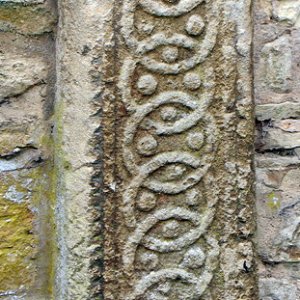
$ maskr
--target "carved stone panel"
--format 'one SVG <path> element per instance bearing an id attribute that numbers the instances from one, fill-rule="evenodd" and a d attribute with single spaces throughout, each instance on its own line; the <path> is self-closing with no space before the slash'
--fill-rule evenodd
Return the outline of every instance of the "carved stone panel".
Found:
<path id="1" fill-rule="evenodd" d="M 103 124 L 105 161 L 104 172 L 106 198 L 105 215 L 105 299 L 166 299 L 219 299 L 223 294 L 229 299 L 238 299 L 241 295 L 246 299 L 255 299 L 252 244 L 250 239 L 253 229 L 251 217 L 252 207 L 250 155 L 252 138 L 252 111 L 249 69 L 250 45 L 251 35 L 244 27 L 250 17 L 250 1 L 242 1 L 238 5 L 233 1 L 182 0 L 178 1 L 143 0 L 116 1 L 115 16 L 115 37 L 112 42 L 117 51 L 107 54 L 106 89 Z M 116 83 L 117 89 L 111 89 L 112 79 Z"/>

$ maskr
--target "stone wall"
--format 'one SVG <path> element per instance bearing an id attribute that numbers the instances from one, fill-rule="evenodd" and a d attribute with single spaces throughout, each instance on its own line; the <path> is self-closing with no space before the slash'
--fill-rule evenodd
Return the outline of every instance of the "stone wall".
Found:
<path id="1" fill-rule="evenodd" d="M 300 200 L 299 196 L 300 186 L 300 92 L 300 1 L 272 1 L 258 0 L 255 4 L 254 17 L 256 21 L 254 31 L 254 56 L 255 94 L 257 129 L 256 154 L 257 218 L 258 223 L 257 234 L 257 250 L 259 261 L 260 294 L 262 299 L 298 299 L 300 294 L 300 234 L 299 230 L 300 220 Z"/>
<path id="2" fill-rule="evenodd" d="M 55 205 L 54 183 L 53 146 L 51 134 L 52 114 L 54 98 L 55 72 L 55 47 L 54 43 L 57 18 L 55 4 L 50 1 L 26 1 L 26 7 L 18 1 L 0 1 L 0 299 L 23 299 L 23 295 L 27 294 L 30 299 L 47 299 L 52 292 L 51 282 L 54 275 L 54 258 L 55 252 L 53 246 L 54 230 L 53 209 Z"/>
<path id="3" fill-rule="evenodd" d="M 0 0 L 0 299 L 61 300 L 103 299 L 108 300 L 134 299 L 157 300 L 179 299 L 232 300 L 298 300 L 300 293 L 299 241 L 300 139 L 300 4 L 297 0 Z M 256 209 L 254 183 L 256 177 Z"/>

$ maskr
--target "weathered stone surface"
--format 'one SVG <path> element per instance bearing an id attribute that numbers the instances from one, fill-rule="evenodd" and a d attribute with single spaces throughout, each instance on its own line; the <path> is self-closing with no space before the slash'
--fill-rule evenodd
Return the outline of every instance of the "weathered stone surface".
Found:
<path id="1" fill-rule="evenodd" d="M 278 22 L 278 8 L 280 11 L 280 15 L 289 14 L 297 14 L 297 10 L 288 8 L 289 4 L 299 7 L 298 1 L 287 1 L 255 0 L 255 30 L 254 57 L 255 68 L 254 66 L 255 82 L 254 84 L 256 97 L 256 104 L 280 103 L 289 101 L 299 103 L 300 88 L 299 84 L 300 74 L 299 70 L 300 66 L 300 55 L 299 50 L 300 38 L 299 27 L 287 23 L 283 21 Z"/>
<path id="2" fill-rule="evenodd" d="M 289 132 L 300 132 L 300 120 L 286 119 L 284 120 L 278 121 L 274 123 L 274 127 L 281 129 L 282 131 Z"/>
<path id="3" fill-rule="evenodd" d="M 13 152 L 16 148 L 23 148 L 27 146 L 39 146 L 45 129 L 43 122 L 45 93 L 47 89 L 46 80 L 47 82 L 49 68 L 46 64 L 47 62 L 44 57 L 28 58 L 21 56 L 17 57 L 4 55 L 2 58 L 2 66 L 0 83 L 3 87 L 0 92 L 1 96 L 0 125 L 0 137 L 1 141 L 0 150 L 1 156 L 8 155 Z"/>
<path id="4" fill-rule="evenodd" d="M 116 37 L 110 46 L 117 51 L 109 54 L 104 77 L 106 81 L 103 106 L 105 206 L 104 283 L 104 299 L 242 299 L 257 299 L 253 247 L 250 237 L 253 233 L 252 198 L 251 190 L 252 176 L 250 162 L 253 133 L 250 69 L 250 1 L 155 1 L 151 0 L 131 1 L 121 1 L 114 12 Z M 118 89 L 112 89 L 112 82 Z"/>
<path id="5" fill-rule="evenodd" d="M 23 93 L 30 88 L 35 85 L 41 84 L 46 79 L 47 73 L 47 66 L 45 61 L 38 57 L 28 57 L 20 56 L 20 57 L 9 55 L 11 56 L 3 56 L 3 54 L 0 58 L 1 72 L 0 83 L 2 87 L 0 94 L 0 98 L 2 102 L 5 98 L 15 96 Z"/>
<path id="6" fill-rule="evenodd" d="M 298 1 L 296 0 L 281 0 L 279 1 L 274 1 L 273 10 L 273 14 L 277 20 L 283 22 L 281 21 L 286 22 L 290 25 L 294 25 L 296 27 L 300 27 L 300 5 Z"/>
<path id="7" fill-rule="evenodd" d="M 285 280 L 260 279 L 260 299 L 263 300 L 273 300 L 278 299 L 293 300 L 297 299 L 298 292 L 295 286 L 290 283 L 289 281 Z"/>
<path id="8" fill-rule="evenodd" d="M 255 0 L 253 21 L 250 0 L 190 0 L 58 1 L 60 18 L 55 59 L 54 40 L 56 17 L 54 1 L 30 0 L 0 0 L 0 290 L 0 298 L 44 300 L 119 299 L 171 300 L 176 299 L 227 299 L 296 300 L 300 292 L 300 206 L 299 202 L 300 152 L 300 5 L 298 0 Z M 252 241 L 254 230 L 252 183 L 253 105 L 251 101 L 251 40 L 252 20 L 254 24 L 254 90 L 256 104 L 257 134 L 256 147 L 257 243 L 260 295 L 257 294 L 255 256 Z M 55 111 L 53 113 L 54 61 L 57 75 Z M 56 260 L 55 281 L 52 259 L 56 256 L 55 242 L 58 249 Z M 54 211 L 57 231 L 54 244 Z"/>
<path id="9" fill-rule="evenodd" d="M 47 0 L 0 0 L 0 4 L 3 3 L 16 3 L 25 5 L 32 4 L 40 4 L 45 2 Z"/>
<path id="10" fill-rule="evenodd" d="M 256 170 L 257 194 L 257 203 L 258 227 L 257 236 L 258 242 L 257 249 L 261 262 L 259 265 L 260 289 L 260 296 L 264 299 L 289 299 L 284 293 L 288 288 L 291 299 L 298 299 L 294 296 L 299 294 L 299 286 L 300 274 L 299 270 L 300 264 L 299 224 L 300 220 L 299 215 L 299 192 L 300 160 L 298 156 L 286 157 L 275 156 L 266 158 L 264 154 L 259 161 Z"/>
<path id="11" fill-rule="evenodd" d="M 261 59 L 260 66 L 266 72 L 262 72 L 261 76 L 265 78 L 263 85 L 268 87 L 275 91 L 283 92 L 287 92 L 291 89 L 292 63 L 292 50 L 290 44 L 290 35 L 284 35 L 273 41 L 268 43 L 264 45 L 261 51 Z"/>
<path id="12" fill-rule="evenodd" d="M 54 294 L 56 300 L 101 299 L 102 287 L 101 273 L 103 246 L 103 216 L 101 212 L 103 203 L 102 166 L 103 165 L 101 116 L 105 113 L 105 109 L 102 105 L 104 96 L 103 91 L 104 80 L 111 81 L 103 76 L 103 71 L 105 58 L 104 54 L 106 47 L 110 47 L 112 34 L 111 21 L 113 6 L 113 1 L 109 0 L 75 1 L 69 0 L 60 2 L 59 10 L 61 15 L 57 42 L 59 46 L 57 50 L 57 93 L 55 107 L 55 152 L 57 172 L 57 202 L 56 217 L 59 253 L 57 258 L 56 271 L 56 282 Z"/>
<path id="13" fill-rule="evenodd" d="M 11 174 L 7 175 L 1 174 L 0 197 L 0 221 L 1 235 L 0 258 L 1 263 L 0 268 L 0 292 L 11 290 L 15 292 L 22 286 L 31 285 L 34 279 L 34 275 L 32 263 L 35 256 L 36 240 L 32 232 L 33 224 L 33 212 L 28 205 L 30 194 L 29 182 L 25 180 L 18 182 L 16 174 Z M 22 276 L 18 275 L 22 272 Z"/>
<path id="14" fill-rule="evenodd" d="M 277 128 L 266 126 L 264 126 L 263 137 L 262 139 L 258 141 L 260 145 L 259 147 L 260 151 L 279 149 L 291 149 L 295 148 L 300 147 L 300 133 L 299 131 L 293 132 L 288 132 L 284 130 Z"/>
<path id="15" fill-rule="evenodd" d="M 259 257 L 260 298 L 264 300 L 285 299 L 297 299 L 300 294 L 299 256 L 300 252 L 299 236 L 300 214 L 299 198 L 300 158 L 299 153 L 300 141 L 299 128 L 300 130 L 299 72 L 298 68 L 300 43 L 299 18 L 299 1 L 264 1 L 256 0 L 255 5 L 254 73 L 255 99 L 256 103 L 257 133 L 256 149 L 261 154 L 256 154 L 256 180 L 257 212 L 257 249 Z"/>
<path id="16" fill-rule="evenodd" d="M 298 192 L 300 187 L 298 178 L 300 171 L 298 167 L 294 168 L 283 168 L 275 170 L 270 168 L 266 169 L 257 169 L 257 188 L 259 225 L 258 230 L 259 246 L 258 244 L 259 254 L 264 258 L 262 259 L 276 262 L 299 261 L 299 247 L 300 247 L 298 234 L 299 218 L 299 201 Z"/>
<path id="17" fill-rule="evenodd" d="M 6 2 L 0 1 L 0 28 L 1 32 L 14 32 L 27 35 L 40 35 L 44 33 L 48 33 L 52 32 L 55 28 L 54 26 L 56 25 L 57 19 L 55 11 L 55 4 L 53 0 L 48 0 L 46 1 L 4 1 Z"/>
<path id="18" fill-rule="evenodd" d="M 258 168 L 263 168 L 280 169 L 291 166 L 291 167 L 296 166 L 299 164 L 299 157 L 295 156 L 281 156 L 274 153 L 270 153 L 266 152 L 268 153 L 260 154 L 256 153 L 256 159 L 255 161 Z"/>
<path id="19" fill-rule="evenodd" d="M 55 251 L 52 247 L 53 235 L 53 220 L 50 207 L 54 205 L 54 195 L 53 188 L 55 182 L 53 169 L 50 115 L 53 99 L 53 87 L 54 83 L 53 64 L 54 60 L 53 49 L 53 42 L 46 34 L 39 37 L 31 37 L 1 30 L 0 39 L 0 204 L 0 298 L 9 300 L 16 299 L 32 299 L 39 300 L 48 299 L 51 291 L 53 271 L 52 260 Z M 0 3 L 0 25 L 2 30 L 3 22 L 15 22 L 18 17 L 20 22 L 25 26 L 24 7 L 20 7 L 21 11 L 17 7 L 7 3 Z M 40 18 L 36 15 L 30 22 L 35 22 L 35 28 L 45 25 L 38 24 Z M 41 23 L 45 22 L 41 17 Z M 54 9 L 51 14 L 55 13 Z"/>
<path id="20" fill-rule="evenodd" d="M 51 269 L 49 260 L 51 255 L 49 243 L 52 237 L 48 235 L 44 236 L 48 231 L 45 226 L 51 225 L 51 218 L 48 211 L 52 193 L 51 187 L 52 179 L 45 171 L 44 166 L 40 166 L 34 159 L 39 157 L 36 153 L 32 156 L 29 153 L 24 166 L 19 165 L 19 170 L 9 170 L 0 173 L 1 184 L 0 185 L 0 221 L 1 235 L 0 258 L 0 295 L 8 294 L 17 297 L 22 300 L 21 295 L 26 295 L 31 299 L 46 299 L 48 287 L 49 273 Z M 14 160 L 10 160 L 9 163 L 14 165 Z M 2 159 L 0 165 L 4 165 Z"/>
<path id="21" fill-rule="evenodd" d="M 299 118 L 300 116 L 300 107 L 299 103 L 287 102 L 283 102 L 285 103 L 275 104 L 271 104 L 257 105 L 255 109 L 256 111 L 256 118 L 258 121 L 273 120 L 279 120 L 291 118 Z"/>

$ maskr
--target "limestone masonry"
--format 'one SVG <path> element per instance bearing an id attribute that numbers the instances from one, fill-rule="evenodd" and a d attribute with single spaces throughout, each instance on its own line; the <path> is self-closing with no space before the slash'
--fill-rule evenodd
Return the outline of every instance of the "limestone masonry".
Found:
<path id="1" fill-rule="evenodd" d="M 232 300 L 300 300 L 300 16 L 300 1 L 294 0 L 0 0 L 0 299 L 7 300 Z"/>

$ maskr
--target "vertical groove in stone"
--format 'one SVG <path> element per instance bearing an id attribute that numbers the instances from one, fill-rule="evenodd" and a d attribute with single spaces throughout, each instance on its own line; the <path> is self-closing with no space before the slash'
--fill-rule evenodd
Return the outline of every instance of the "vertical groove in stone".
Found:
<path id="1" fill-rule="evenodd" d="M 103 292 L 103 299 L 115 299 L 120 291 L 116 288 L 118 284 L 116 275 L 119 257 L 119 252 L 117 248 L 117 239 L 115 239 L 117 232 L 117 217 L 118 211 L 115 191 L 117 183 L 116 184 L 117 173 L 115 164 L 117 152 L 116 148 L 117 130 L 117 106 L 116 102 L 117 88 L 117 77 L 116 75 L 118 71 L 117 52 L 118 40 L 117 42 L 118 32 L 118 7 L 120 3 L 117 1 L 112 1 L 113 6 L 111 20 L 112 18 L 112 34 L 106 37 L 105 50 L 105 56 L 103 62 L 103 80 L 105 83 L 102 106 L 103 114 L 102 122 L 103 142 L 103 175 L 104 207 L 104 216 L 103 220 L 104 226 L 104 240 L 103 249 L 104 255 Z"/>
<path id="2" fill-rule="evenodd" d="M 251 89 L 251 1 L 168 1 L 141 0 L 136 2 L 127 0 L 114 3 L 119 22 L 114 27 L 117 43 L 110 39 L 108 49 L 117 49 L 116 57 L 113 50 L 107 56 L 109 67 L 105 72 L 107 79 L 103 98 L 104 180 L 105 192 L 104 299 L 175 299 L 180 298 L 188 299 L 257 299 L 256 276 L 252 239 L 255 224 L 253 213 L 253 172 L 251 168 L 253 149 L 253 109 Z M 117 91 L 112 85 L 117 83 Z"/>

